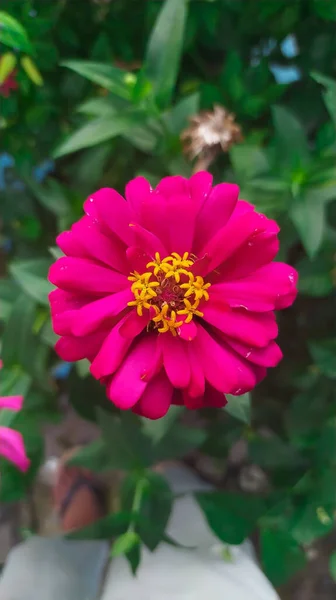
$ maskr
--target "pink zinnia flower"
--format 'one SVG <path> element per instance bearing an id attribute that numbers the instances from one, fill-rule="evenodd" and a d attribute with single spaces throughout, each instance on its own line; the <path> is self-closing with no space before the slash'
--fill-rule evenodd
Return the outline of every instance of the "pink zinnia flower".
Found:
<path id="1" fill-rule="evenodd" d="M 5 458 L 16 465 L 18 469 L 24 472 L 29 468 L 30 462 L 26 455 L 24 444 L 22 436 L 19 432 L 15 431 L 8 427 L 4 426 L 0 426 L 0 455 L 4 456 Z M 22 409 L 23 400 L 22 396 L 11 396 L 7 397 L 0 397 L 0 409 L 7 409 L 16 412 Z M 0 370 L 2 367 L 2 362 L 0 359 Z"/>
<path id="2" fill-rule="evenodd" d="M 84 205 L 86 215 L 73 225 L 71 230 L 58 235 L 57 243 L 65 254 L 50 268 L 50 281 L 59 288 L 49 294 L 54 330 L 61 338 L 55 346 L 59 356 L 68 362 L 86 358 L 91 362 L 91 374 L 106 385 L 108 398 L 117 406 L 154 419 L 162 417 L 172 404 L 182 404 L 191 409 L 225 405 L 225 393 L 239 395 L 253 388 L 266 375 L 266 367 L 275 367 L 283 355 L 275 342 L 278 331 L 274 311 L 291 305 L 296 295 L 297 272 L 287 264 L 272 262 L 279 248 L 277 236 L 279 229 L 275 222 L 256 212 L 251 204 L 238 198 L 239 188 L 236 184 L 223 183 L 213 187 L 211 174 L 201 171 L 188 180 L 178 176 L 164 178 L 154 191 L 143 177 L 138 177 L 126 185 L 126 200 L 113 189 L 102 189 L 90 196 Z"/>

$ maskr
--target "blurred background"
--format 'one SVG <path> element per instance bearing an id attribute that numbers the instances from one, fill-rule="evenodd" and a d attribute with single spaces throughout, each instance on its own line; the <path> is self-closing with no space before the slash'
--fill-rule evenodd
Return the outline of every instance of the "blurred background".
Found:
<path id="1" fill-rule="evenodd" d="M 154 186 L 163 176 L 209 170 L 217 181 L 237 181 L 243 197 L 280 224 L 280 258 L 299 270 L 299 297 L 294 306 L 279 317 L 283 361 L 255 391 L 220 413 L 203 411 L 193 416 L 174 414 L 178 429 L 171 431 L 172 418 L 165 429 L 167 451 L 162 457 L 183 460 L 222 492 L 221 510 L 226 511 L 226 493 L 231 490 L 239 496 L 245 513 L 232 515 L 233 534 L 223 541 L 234 544 L 252 532 L 263 570 L 287 600 L 334 599 L 336 591 L 336 538 L 334 527 L 336 504 L 336 328 L 335 323 L 336 239 L 336 0 L 2 0 L 0 8 L 0 349 L 4 367 L 1 372 L 0 395 L 24 394 L 24 409 L 11 423 L 24 437 L 32 467 L 25 476 L 1 458 L 1 490 L 0 558 L 3 562 L 10 547 L 24 537 L 42 529 L 46 507 L 36 500 L 37 473 L 47 457 L 59 456 L 68 449 L 96 440 L 97 406 L 110 411 L 100 385 L 88 376 L 88 364 L 83 360 L 72 366 L 60 362 L 53 350 L 56 339 L 51 327 L 48 305 L 48 267 L 59 253 L 54 237 L 81 216 L 84 199 L 101 186 L 115 187 L 122 193 L 127 180 L 143 174 Z M 95 445 L 76 462 L 99 473 L 103 466 Z M 267 515 L 253 509 L 260 497 L 267 500 Z"/>

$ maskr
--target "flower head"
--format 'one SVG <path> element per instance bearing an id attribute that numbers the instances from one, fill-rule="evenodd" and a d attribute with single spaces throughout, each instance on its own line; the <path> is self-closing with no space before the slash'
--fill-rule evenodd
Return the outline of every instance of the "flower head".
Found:
<path id="1" fill-rule="evenodd" d="M 126 201 L 115 190 L 107 188 L 94 193 L 84 204 L 85 216 L 58 237 L 58 244 L 66 256 L 59 259 L 51 268 L 49 278 L 58 288 L 49 294 L 54 331 L 62 337 L 56 344 L 57 353 L 67 362 L 87 358 L 91 363 L 91 374 L 105 385 L 109 399 L 122 409 L 128 409 L 150 418 L 161 418 L 172 404 L 183 404 L 189 408 L 225 405 L 225 393 L 239 395 L 253 388 L 265 376 L 267 367 L 277 366 L 282 354 L 275 342 L 277 331 L 274 311 L 291 305 L 296 295 L 297 274 L 294 269 L 283 263 L 272 262 L 278 250 L 278 227 L 275 222 L 256 212 L 252 205 L 238 198 L 239 188 L 234 184 L 222 183 L 212 188 L 212 175 L 201 171 L 188 180 L 178 176 L 164 178 L 154 190 L 142 176 L 135 179 L 126 186 Z"/>
<path id="2" fill-rule="evenodd" d="M 23 439 L 21 433 L 17 432 L 6 426 L 0 426 L 0 455 L 4 456 L 9 461 L 16 465 L 18 469 L 24 472 L 28 470 L 30 462 L 26 455 Z M 16 412 L 21 410 L 23 401 L 22 396 L 11 396 L 7 397 L 0 397 L 0 411 L 4 409 Z M 0 360 L 0 370 L 2 367 L 2 363 Z"/>
<path id="3" fill-rule="evenodd" d="M 220 151 L 227 152 L 231 146 L 242 141 L 243 139 L 241 128 L 235 121 L 235 115 L 219 105 L 215 105 L 212 111 L 203 111 L 190 118 L 190 124 L 188 128 L 184 130 L 181 136 L 183 143 L 183 148 L 186 155 L 190 160 L 200 157 L 208 158 L 213 160 Z"/>

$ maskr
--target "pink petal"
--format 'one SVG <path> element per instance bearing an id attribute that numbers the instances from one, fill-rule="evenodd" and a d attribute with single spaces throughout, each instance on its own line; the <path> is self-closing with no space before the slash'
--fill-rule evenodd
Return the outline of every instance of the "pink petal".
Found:
<path id="1" fill-rule="evenodd" d="M 127 249 L 126 254 L 129 265 L 129 272 L 136 271 L 141 274 L 147 271 L 146 265 L 152 260 L 152 256 L 151 256 L 142 249 L 138 247 L 132 246 Z"/>
<path id="2" fill-rule="evenodd" d="M 187 347 L 188 343 L 176 337 L 173 337 L 169 332 L 166 334 L 161 334 L 159 337 L 159 344 L 162 350 L 164 367 L 168 377 L 172 385 L 177 388 L 184 388 L 188 386 L 190 378 L 190 367 Z"/>
<path id="3" fill-rule="evenodd" d="M 167 225 L 169 232 L 170 243 L 169 248 L 170 252 L 176 252 L 182 255 L 185 252 L 190 252 L 192 248 L 194 233 L 196 213 L 196 209 L 190 196 L 184 195 L 174 195 L 168 199 L 168 206 Z"/>
<path id="4" fill-rule="evenodd" d="M 207 200 L 210 193 L 211 193 L 213 177 L 210 173 L 204 171 L 200 171 L 192 176 L 189 180 L 189 187 L 192 200 L 195 207 L 198 212 Z"/>
<path id="5" fill-rule="evenodd" d="M 209 255 L 211 259 L 209 267 L 209 272 L 215 269 L 230 257 L 241 245 L 266 228 L 267 218 L 252 211 L 248 211 L 238 217 L 232 217 L 225 226 L 218 230 L 217 232 L 202 249 L 200 255 Z"/>
<path id="6" fill-rule="evenodd" d="M 192 398 L 203 397 L 205 388 L 205 380 L 201 361 L 196 351 L 194 344 L 188 344 L 188 349 L 190 368 L 190 380 L 188 388 L 188 395 Z"/>
<path id="7" fill-rule="evenodd" d="M 157 419 L 161 418 L 166 414 L 170 407 L 173 393 L 173 388 L 163 370 L 147 385 L 147 386 L 139 401 L 137 403 L 132 410 L 142 416 L 151 419 Z"/>
<path id="8" fill-rule="evenodd" d="M 167 229 L 168 201 L 166 197 L 161 195 L 158 191 L 152 191 L 150 195 L 145 199 L 143 201 L 141 207 L 141 215 L 139 219 L 139 224 L 143 226 L 147 230 L 153 233 L 163 244 L 166 249 L 169 244 L 169 233 Z"/>
<path id="9" fill-rule="evenodd" d="M 201 361 L 205 377 L 210 384 L 216 389 L 221 392 L 228 393 L 238 393 L 237 390 L 242 390 L 241 393 L 251 390 L 256 384 L 256 374 L 253 366 L 242 359 L 223 342 L 219 343 L 200 325 L 198 335 L 194 342 L 198 356 Z"/>
<path id="10" fill-rule="evenodd" d="M 109 232 L 108 236 L 101 232 L 97 223 L 85 216 L 72 226 L 72 232 L 77 243 L 82 245 L 83 251 L 83 255 L 92 259 L 97 260 L 119 272 L 128 274 L 128 265 L 125 254 L 126 248 L 124 243 L 115 235 Z"/>
<path id="11" fill-rule="evenodd" d="M 227 337 L 226 340 L 228 345 L 239 354 L 248 361 L 260 366 L 269 367 L 275 367 L 279 363 L 283 356 L 281 351 L 278 345 L 273 341 L 269 342 L 267 346 L 263 348 L 254 348 L 245 344 L 238 342 Z"/>
<path id="12" fill-rule="evenodd" d="M 56 343 L 55 350 L 62 360 L 69 362 L 80 360 L 85 358 L 91 361 L 98 353 L 108 334 L 108 331 L 100 331 L 86 336 L 80 337 L 70 336 L 70 335 L 61 337 Z"/>
<path id="13" fill-rule="evenodd" d="M 67 291 L 78 293 L 91 294 L 97 295 L 119 291 L 125 289 L 129 284 L 127 277 L 110 269 L 108 269 L 86 259 L 67 257 L 62 257 L 53 264 L 49 271 L 49 280 L 55 285 Z"/>
<path id="14" fill-rule="evenodd" d="M 78 296 L 59 289 L 52 291 L 49 295 L 49 299 L 51 308 L 52 322 L 54 332 L 58 335 L 72 335 L 72 324 L 78 310 L 87 304 L 91 299 L 84 296 Z"/>
<path id="15" fill-rule="evenodd" d="M 30 462 L 26 454 L 22 435 L 18 432 L 6 427 L 0 427 L 0 454 L 8 460 L 17 466 L 20 471 L 25 472 L 29 469 Z"/>
<path id="16" fill-rule="evenodd" d="M 205 402 L 205 406 L 215 408 L 222 408 L 227 405 L 227 400 L 224 394 L 223 394 L 211 386 L 207 385 L 204 397 Z"/>
<path id="17" fill-rule="evenodd" d="M 133 230 L 135 245 L 143 249 L 143 251 L 153 258 L 154 258 L 156 252 L 159 252 L 161 258 L 167 256 L 168 254 L 167 250 L 158 237 L 149 231 L 145 229 L 136 223 L 131 223 L 131 229 Z"/>
<path id="18" fill-rule="evenodd" d="M 148 200 L 152 190 L 150 184 L 144 177 L 138 176 L 129 182 L 126 186 L 125 193 L 126 199 L 133 211 L 139 219 L 141 217 L 142 207 L 143 203 Z"/>
<path id="19" fill-rule="evenodd" d="M 133 238 L 129 225 L 135 217 L 129 205 L 120 194 L 118 194 L 113 188 L 103 188 L 91 195 L 89 202 L 90 201 L 95 206 L 98 216 L 99 221 L 101 221 L 127 245 L 131 245 Z"/>
<path id="20" fill-rule="evenodd" d="M 274 221 L 268 220 L 266 231 L 258 234 L 245 242 L 238 250 L 221 265 L 216 269 L 220 273 L 216 280 L 226 280 L 239 279 L 246 276 L 255 271 L 259 268 L 271 262 L 279 251 L 279 241 L 277 236 L 279 229 Z M 213 275 L 211 277 L 213 281 Z"/>
<path id="21" fill-rule="evenodd" d="M 155 353 L 155 348 L 157 341 L 157 336 L 154 334 L 148 334 L 136 342 L 129 352 L 112 378 L 107 388 L 107 394 L 110 400 L 118 407 L 125 410 L 134 406 L 139 400 L 145 390 L 148 381 L 144 378 L 144 374 L 150 370 L 152 366 Z"/>
<path id="22" fill-rule="evenodd" d="M 277 338 L 278 328 L 273 313 L 251 313 L 237 309 L 233 309 L 229 311 L 223 311 L 219 304 L 217 304 L 210 299 L 202 308 L 205 320 L 212 325 L 225 334 L 237 340 L 255 347 L 264 347 L 273 339 Z"/>
<path id="23" fill-rule="evenodd" d="M 160 193 L 160 195 L 164 196 L 170 199 L 172 197 L 176 195 L 188 195 L 189 190 L 188 187 L 188 180 L 182 176 L 176 175 L 178 176 L 170 176 L 164 177 L 156 187 L 156 191 Z"/>
<path id="24" fill-rule="evenodd" d="M 202 365 L 202 369 L 205 377 L 208 382 L 219 391 L 227 393 L 237 388 L 238 383 L 238 379 L 237 375 L 232 368 L 231 362 L 228 358 L 228 353 L 222 347 L 202 326 L 198 325 L 198 334 L 193 343 L 199 361 Z"/>
<path id="25" fill-rule="evenodd" d="M 196 337 L 197 333 L 197 327 L 194 321 L 189 322 L 191 323 L 186 323 L 184 322 L 177 330 L 177 332 L 180 338 L 189 342 L 193 340 Z"/>
<path id="26" fill-rule="evenodd" d="M 129 311 L 130 309 L 126 304 L 134 298 L 134 296 L 130 289 L 128 289 L 122 291 L 105 297 L 85 305 L 85 306 L 76 312 L 72 320 L 72 333 L 77 336 L 83 336 L 93 332 L 98 328 L 110 326 L 115 323 L 115 317 L 125 310 Z"/>
<path id="27" fill-rule="evenodd" d="M 16 412 L 20 411 L 22 407 L 23 403 L 23 397 L 21 396 L 7 396 L 3 397 L 0 397 L 0 409 L 7 409 Z"/>
<path id="28" fill-rule="evenodd" d="M 56 243 L 64 254 L 68 256 L 79 257 L 85 257 L 86 255 L 82 245 L 75 237 L 72 231 L 64 231 L 58 235 L 56 239 Z"/>
<path id="29" fill-rule="evenodd" d="M 193 397 L 189 396 L 188 392 L 187 390 L 183 390 L 182 395 L 183 393 L 183 403 L 185 407 L 189 410 L 196 410 L 204 408 L 204 396 Z"/>
<path id="30" fill-rule="evenodd" d="M 202 248 L 217 232 L 221 228 L 225 226 L 231 215 L 237 203 L 239 194 L 239 187 L 235 184 L 223 183 L 214 187 L 198 215 L 196 223 L 196 252 Z"/>
<path id="31" fill-rule="evenodd" d="M 146 326 L 148 320 L 138 317 L 135 310 L 133 311 L 119 321 L 113 328 L 107 336 L 99 352 L 92 363 L 90 370 L 93 376 L 99 380 L 114 373 L 118 368 L 125 356 L 133 341 L 134 337 L 140 333 Z M 130 327 L 126 331 L 129 335 L 123 335 L 125 327 Z"/>

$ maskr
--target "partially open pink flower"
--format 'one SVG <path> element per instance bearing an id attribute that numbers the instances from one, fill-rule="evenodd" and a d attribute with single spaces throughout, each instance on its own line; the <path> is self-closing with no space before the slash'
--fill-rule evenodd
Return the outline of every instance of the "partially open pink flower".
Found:
<path id="1" fill-rule="evenodd" d="M 73 225 L 72 229 L 59 235 L 57 242 L 66 256 L 59 259 L 50 269 L 50 281 L 60 288 L 50 293 L 50 299 L 54 331 L 62 338 L 56 344 L 57 353 L 66 361 L 89 359 L 93 376 L 105 384 L 109 399 L 122 409 L 128 409 L 150 418 L 161 418 L 172 404 L 182 404 L 191 409 L 225 405 L 225 393 L 238 395 L 252 389 L 266 375 L 266 368 L 276 366 L 282 355 L 274 340 L 278 332 L 274 311 L 291 305 L 296 295 L 297 272 L 287 264 L 272 262 L 278 250 L 278 227 L 275 222 L 256 212 L 250 203 L 238 199 L 239 188 L 236 184 L 223 183 L 213 187 L 211 174 L 201 171 L 188 180 L 180 176 L 164 178 L 155 190 L 140 176 L 126 186 L 126 200 L 113 189 L 102 189 L 90 196 L 84 206 L 86 215 Z"/>
<path id="2" fill-rule="evenodd" d="M 23 439 L 20 433 L 8 427 L 0 426 L 0 455 L 4 456 L 5 458 L 16 465 L 18 469 L 24 472 L 29 468 L 30 462 L 26 455 Z M 17 412 L 22 409 L 23 400 L 22 396 L 11 396 L 7 397 L 0 397 L 0 410 L 6 409 Z M 2 363 L 0 359 L 0 370 L 2 367 Z"/>

